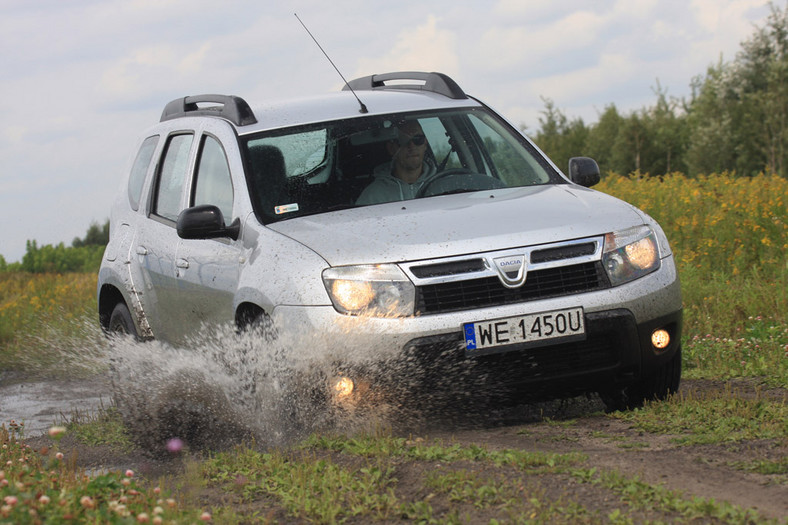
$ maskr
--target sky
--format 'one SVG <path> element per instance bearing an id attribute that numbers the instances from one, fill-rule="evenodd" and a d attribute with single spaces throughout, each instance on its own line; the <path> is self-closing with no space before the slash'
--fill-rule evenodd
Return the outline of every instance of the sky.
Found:
<path id="1" fill-rule="evenodd" d="M 253 107 L 267 100 L 305 96 L 340 90 L 343 82 L 297 20 L 296 12 L 347 79 L 396 70 L 440 71 L 453 77 L 467 93 L 477 96 L 528 132 L 538 131 L 540 114 L 549 98 L 566 116 L 592 124 L 610 103 L 623 114 L 653 105 L 658 84 L 671 97 L 689 97 L 693 78 L 704 74 L 710 65 L 734 60 L 743 42 L 765 23 L 770 11 L 768 0 L 399 0 L 391 3 L 374 0 L 0 0 L 0 253 L 8 263 L 21 260 L 28 240 L 36 240 L 39 245 L 65 243 L 84 236 L 90 224 L 106 222 L 139 133 L 157 122 L 167 101 L 200 92 L 242 95 Z"/>

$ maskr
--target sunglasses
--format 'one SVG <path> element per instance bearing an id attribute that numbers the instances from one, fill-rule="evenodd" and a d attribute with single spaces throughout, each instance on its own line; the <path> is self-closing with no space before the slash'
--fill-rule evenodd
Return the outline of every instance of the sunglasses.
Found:
<path id="1" fill-rule="evenodd" d="M 398 140 L 399 146 L 404 147 L 408 145 L 408 144 L 412 142 L 414 146 L 423 146 L 426 142 L 426 136 L 423 134 L 417 134 L 404 139 L 401 136 Z"/>

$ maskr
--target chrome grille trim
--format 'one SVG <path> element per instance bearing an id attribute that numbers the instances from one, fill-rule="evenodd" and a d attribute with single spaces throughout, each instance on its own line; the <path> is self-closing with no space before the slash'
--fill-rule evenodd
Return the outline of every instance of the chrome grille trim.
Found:
<path id="1" fill-rule="evenodd" d="M 523 247 L 485 253 L 403 263 L 399 263 L 402 269 L 417 287 L 429 285 L 493 277 L 498 278 L 498 273 L 493 263 L 493 259 L 525 254 L 528 272 L 573 265 L 601 260 L 604 236 L 597 236 L 568 241 Z M 570 257 L 554 259 L 547 256 L 543 262 L 532 262 L 532 257 L 537 251 L 554 254 L 569 253 Z M 587 245 L 593 244 L 593 253 L 588 253 L 581 247 Z M 579 250 L 582 255 L 571 255 Z"/>

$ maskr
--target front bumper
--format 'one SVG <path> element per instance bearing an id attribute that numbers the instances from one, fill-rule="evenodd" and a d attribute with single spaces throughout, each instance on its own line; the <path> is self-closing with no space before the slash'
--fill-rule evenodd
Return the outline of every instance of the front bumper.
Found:
<path id="1" fill-rule="evenodd" d="M 333 367 L 329 374 L 341 374 L 370 387 L 379 385 L 386 391 L 440 390 L 457 391 L 510 399 L 520 399 L 525 395 L 552 397 L 590 391 L 615 392 L 650 375 L 674 356 L 680 345 L 682 314 L 679 282 L 672 259 L 667 258 L 658 272 L 616 288 L 542 300 L 444 314 L 392 319 L 352 317 L 337 314 L 331 307 L 278 307 L 273 318 L 289 331 L 311 340 L 294 342 L 296 346 L 314 349 L 315 358 Z M 497 353 L 469 358 L 465 356 L 462 323 L 520 315 L 524 313 L 555 310 L 582 305 L 585 314 L 586 336 L 582 341 L 549 343 L 531 348 L 508 347 Z M 651 333 L 657 328 L 667 329 L 672 344 L 658 351 L 651 344 Z"/>

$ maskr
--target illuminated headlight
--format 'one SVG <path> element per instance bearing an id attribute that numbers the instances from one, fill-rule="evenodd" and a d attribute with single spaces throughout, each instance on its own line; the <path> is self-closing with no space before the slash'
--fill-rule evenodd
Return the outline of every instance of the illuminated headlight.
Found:
<path id="1" fill-rule="evenodd" d="M 399 317 L 414 315 L 415 287 L 397 265 L 364 265 L 332 268 L 326 269 L 323 273 L 323 280 L 334 307 L 341 313 L 349 315 L 365 315 L 379 317 Z"/>
<path id="2" fill-rule="evenodd" d="M 659 268 L 660 260 L 658 246 L 655 233 L 645 225 L 624 230 L 606 234 L 603 255 L 603 264 L 613 286 L 619 285 L 630 281 L 652 272 Z"/>

